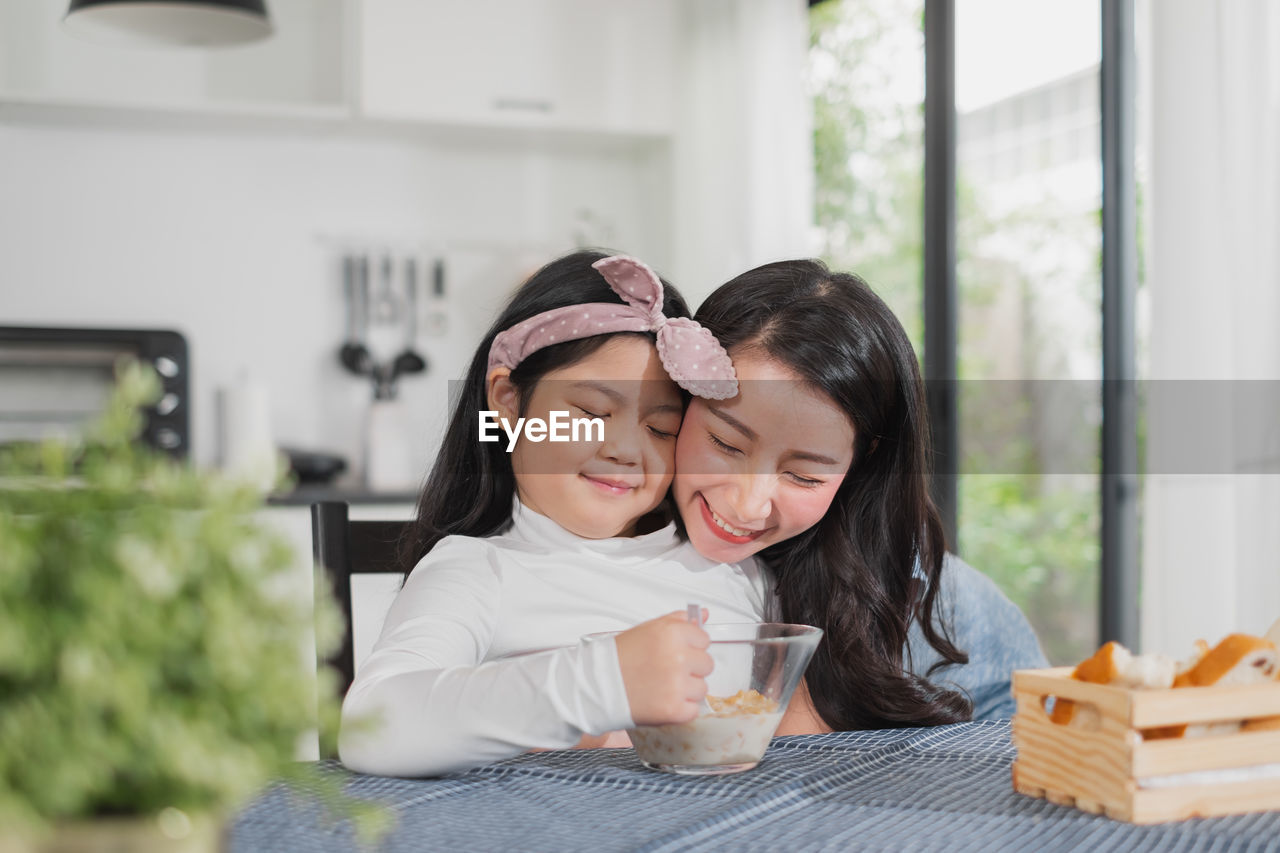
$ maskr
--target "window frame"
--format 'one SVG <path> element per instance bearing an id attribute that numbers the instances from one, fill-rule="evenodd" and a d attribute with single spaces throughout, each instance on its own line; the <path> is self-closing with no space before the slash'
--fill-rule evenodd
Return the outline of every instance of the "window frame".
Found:
<path id="1" fill-rule="evenodd" d="M 1136 649 L 1139 638 L 1139 516 L 1136 362 L 1137 237 L 1134 150 L 1136 117 L 1134 0 L 1101 0 L 1101 62 L 1100 75 L 1102 203 L 1102 395 L 1100 511 L 1099 641 L 1115 640 Z M 955 0 L 924 0 L 924 51 L 925 55 L 923 244 L 924 370 L 934 442 L 933 491 L 952 550 L 958 550 L 958 454 L 956 215 Z"/>

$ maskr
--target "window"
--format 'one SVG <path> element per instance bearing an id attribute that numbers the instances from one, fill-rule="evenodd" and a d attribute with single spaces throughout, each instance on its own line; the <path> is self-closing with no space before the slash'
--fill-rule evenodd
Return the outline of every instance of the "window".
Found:
<path id="1" fill-rule="evenodd" d="M 920 26 L 924 0 L 829 0 L 812 8 L 810 66 L 815 112 L 815 217 L 821 255 L 833 268 L 856 272 L 870 283 L 901 319 L 917 350 L 921 351 L 923 331 L 921 287 L 923 121 L 921 109 L 924 95 L 923 36 Z"/>
<path id="2" fill-rule="evenodd" d="M 959 475 L 956 548 L 962 557 L 996 581 L 1029 617 L 1053 663 L 1075 662 L 1091 653 L 1099 639 L 1101 353 L 1099 31 L 1099 5 L 1068 0 L 955 0 Z M 889 302 L 922 352 L 924 0 L 829 0 L 811 10 L 817 189 L 816 224 L 824 257 L 833 267 L 857 271 Z"/>

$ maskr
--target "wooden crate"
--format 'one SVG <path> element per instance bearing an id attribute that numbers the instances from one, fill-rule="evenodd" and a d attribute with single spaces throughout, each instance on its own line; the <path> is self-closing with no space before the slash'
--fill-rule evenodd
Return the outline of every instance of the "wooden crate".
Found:
<path id="1" fill-rule="evenodd" d="M 1013 721 L 1013 740 L 1018 752 L 1013 767 L 1013 785 L 1018 792 L 1141 825 L 1187 818 L 1280 809 L 1280 778 L 1163 780 L 1169 786 L 1141 787 L 1139 779 L 1280 763 L 1280 730 L 1258 731 L 1208 737 L 1144 739 L 1141 732 L 1155 727 L 1233 719 L 1280 716 L 1280 683 L 1233 687 L 1201 687 L 1139 691 L 1071 680 L 1072 667 L 1015 671 L 1012 685 L 1018 708 Z M 1045 699 L 1052 695 L 1095 707 L 1098 724 L 1089 729 L 1052 723 L 1045 709 Z"/>

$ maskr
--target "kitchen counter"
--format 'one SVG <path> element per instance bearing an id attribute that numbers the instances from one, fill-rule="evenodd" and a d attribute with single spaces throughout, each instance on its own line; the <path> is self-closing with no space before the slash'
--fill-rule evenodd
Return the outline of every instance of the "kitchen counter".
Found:
<path id="1" fill-rule="evenodd" d="M 418 492 L 374 492 L 357 485 L 346 485 L 340 484 L 304 484 L 287 493 L 277 493 L 269 495 L 266 502 L 270 506 L 308 506 L 313 503 L 328 501 L 343 501 L 349 504 L 403 504 L 416 505 Z"/>

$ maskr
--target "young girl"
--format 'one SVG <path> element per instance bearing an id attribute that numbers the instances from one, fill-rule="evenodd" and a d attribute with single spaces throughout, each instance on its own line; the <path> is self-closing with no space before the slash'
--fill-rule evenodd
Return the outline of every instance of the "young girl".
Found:
<path id="1" fill-rule="evenodd" d="M 968 720 L 975 704 L 984 716 L 1007 703 L 1012 668 L 1047 665 L 1026 619 L 987 579 L 946 553 L 942 526 L 928 491 L 929 437 L 922 382 L 912 346 L 896 317 L 859 277 L 831 271 L 815 260 L 771 263 L 738 276 L 715 291 L 701 306 L 695 318 L 716 335 L 733 359 L 741 389 L 733 399 L 692 401 L 679 437 L 674 495 L 691 544 L 708 559 L 730 562 L 760 558 L 776 579 L 777 619 L 823 627 L 825 634 L 778 733 L 930 725 Z"/>
<path id="2" fill-rule="evenodd" d="M 752 560 L 736 566 L 702 558 L 659 516 L 672 478 L 676 439 L 685 402 L 673 379 L 695 394 L 731 397 L 737 389 L 728 357 L 710 334 L 690 320 L 682 298 L 636 260 L 581 251 L 547 265 L 519 289 L 478 348 L 420 503 L 407 554 L 416 563 L 387 616 L 382 635 L 346 695 L 338 752 L 344 764 L 357 771 L 388 775 L 431 775 L 458 770 L 540 748 L 571 747 L 582 738 L 642 724 L 680 723 L 695 717 L 711 664 L 707 634 L 686 620 L 687 602 L 703 604 L 713 621 L 760 621 L 764 611 L 766 581 Z M 603 420 L 603 434 L 568 442 L 536 441 L 532 430 L 510 447 L 505 433 L 483 442 L 480 419 L 552 423 L 556 413 Z M 621 630 L 614 640 L 586 635 Z"/>

